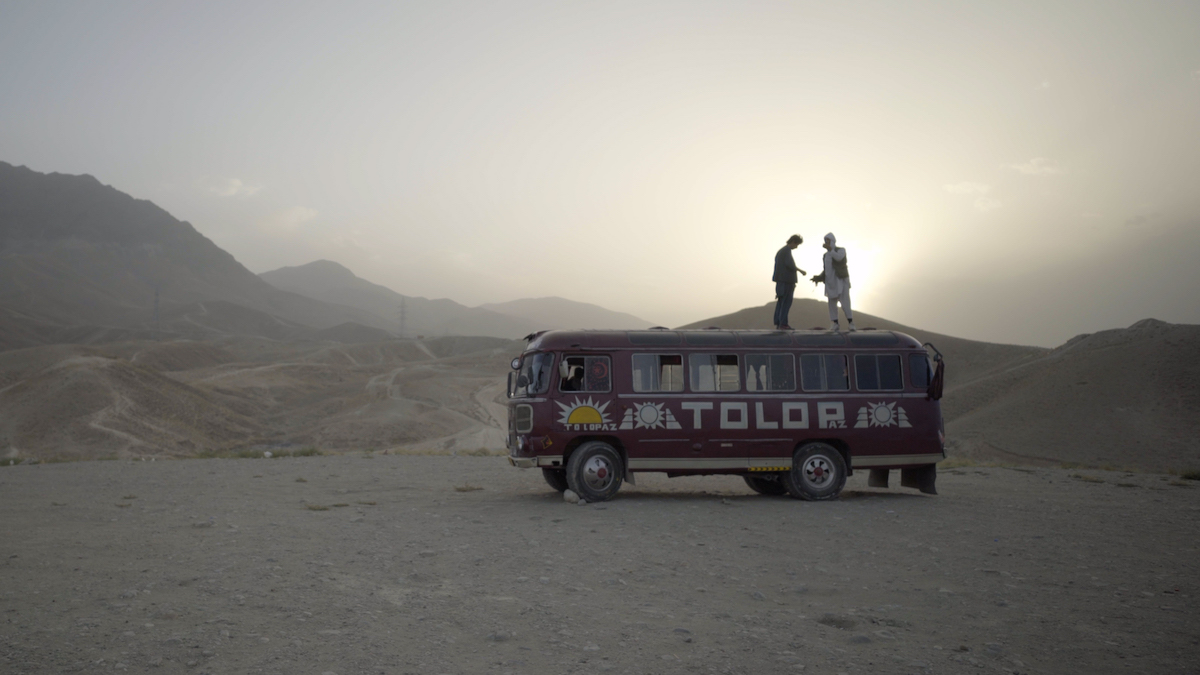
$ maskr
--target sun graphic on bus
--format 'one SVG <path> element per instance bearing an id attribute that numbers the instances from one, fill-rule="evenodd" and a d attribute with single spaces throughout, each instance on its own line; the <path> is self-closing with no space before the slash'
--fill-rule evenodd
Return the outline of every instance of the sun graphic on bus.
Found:
<path id="1" fill-rule="evenodd" d="M 894 402 L 890 403 L 869 403 L 859 410 L 856 428 L 898 426 L 902 428 L 910 428 L 911 426 L 905 410 Z"/>
<path id="2" fill-rule="evenodd" d="M 619 427 L 620 430 L 641 429 L 677 429 L 681 428 L 670 409 L 665 407 L 664 403 L 646 402 L 648 403 L 634 403 L 631 407 L 626 409 L 624 417 Z"/>
<path id="3" fill-rule="evenodd" d="M 597 403 L 590 397 L 583 401 L 576 396 L 572 404 L 558 402 L 561 412 L 558 422 L 564 424 L 609 424 L 611 420 L 605 411 L 611 402 Z"/>

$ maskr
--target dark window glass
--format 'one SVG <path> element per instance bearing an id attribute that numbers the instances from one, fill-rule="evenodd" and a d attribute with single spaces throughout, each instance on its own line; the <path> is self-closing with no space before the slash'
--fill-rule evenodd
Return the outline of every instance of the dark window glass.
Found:
<path id="1" fill-rule="evenodd" d="M 827 389 L 840 391 L 849 390 L 849 383 L 848 364 L 847 357 L 842 355 L 824 355 L 825 374 Z"/>
<path id="2" fill-rule="evenodd" d="M 608 356 L 567 356 L 564 361 L 564 366 L 560 371 L 560 375 L 566 375 L 560 378 L 559 390 L 565 392 L 611 392 L 610 361 Z"/>
<path id="3" fill-rule="evenodd" d="M 686 340 L 689 345 L 704 346 L 722 346 L 735 345 L 737 342 L 736 337 L 733 333 L 720 331 L 707 331 L 703 332 L 692 332 L 686 333 Z"/>
<path id="4" fill-rule="evenodd" d="M 915 353 L 909 355 L 910 371 L 910 376 L 913 387 L 924 389 L 928 387 L 930 383 L 932 375 L 932 371 L 928 356 L 924 353 Z"/>
<path id="5" fill-rule="evenodd" d="M 681 338 L 679 333 L 671 331 L 640 331 L 638 332 L 629 332 L 628 336 L 631 343 L 637 345 L 681 345 Z"/>
<path id="6" fill-rule="evenodd" d="M 794 357 L 790 354 L 749 354 L 745 356 L 746 364 L 746 391 L 795 391 L 795 380 Z"/>
<path id="7" fill-rule="evenodd" d="M 860 390 L 878 390 L 880 387 L 875 355 L 856 355 L 855 359 L 856 369 L 857 388 Z"/>
<path id="8" fill-rule="evenodd" d="M 857 389 L 862 390 L 896 390 L 903 389 L 903 382 L 901 368 L 901 360 L 899 355 L 856 355 L 855 360 Z"/>
<path id="9" fill-rule="evenodd" d="M 808 354 L 801 357 L 801 378 L 802 388 L 807 391 L 821 391 L 825 389 L 823 379 L 822 355 L 816 354 Z"/>
<path id="10" fill-rule="evenodd" d="M 740 376 L 738 368 L 738 359 L 737 355 L 711 354 L 690 354 L 689 359 L 689 370 L 690 386 L 692 391 L 738 391 L 740 387 Z"/>
<path id="11" fill-rule="evenodd" d="M 539 395 L 544 394 L 548 391 L 552 375 L 552 369 L 554 357 L 552 353 L 537 353 L 533 354 L 526 354 L 522 359 L 521 367 L 513 387 L 513 396 Z"/>
<path id="12" fill-rule="evenodd" d="M 849 389 L 849 379 L 847 369 L 847 358 L 842 355 L 808 354 L 801 356 L 801 368 L 802 388 L 806 391 L 829 391 L 833 390 L 842 391 Z"/>
<path id="13" fill-rule="evenodd" d="M 884 390 L 899 390 L 904 388 L 901 366 L 901 359 L 899 355 L 878 355 L 877 360 L 880 388 Z"/>
<path id="14" fill-rule="evenodd" d="M 684 388 L 683 383 L 683 363 L 682 356 L 678 355 L 644 354 L 633 354 L 632 358 L 633 370 L 633 388 L 635 392 L 682 392 Z"/>

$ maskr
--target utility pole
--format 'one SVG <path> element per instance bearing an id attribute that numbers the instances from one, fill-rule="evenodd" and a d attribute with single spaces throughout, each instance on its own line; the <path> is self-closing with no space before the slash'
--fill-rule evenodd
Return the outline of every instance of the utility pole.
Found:
<path id="1" fill-rule="evenodd" d="M 401 296 L 400 304 L 398 310 L 399 336 L 403 338 L 406 334 L 406 296 Z"/>
<path id="2" fill-rule="evenodd" d="M 154 335 L 153 339 L 157 341 L 160 336 L 160 324 L 159 301 L 159 294 L 160 284 L 156 283 L 155 287 L 154 304 Z"/>

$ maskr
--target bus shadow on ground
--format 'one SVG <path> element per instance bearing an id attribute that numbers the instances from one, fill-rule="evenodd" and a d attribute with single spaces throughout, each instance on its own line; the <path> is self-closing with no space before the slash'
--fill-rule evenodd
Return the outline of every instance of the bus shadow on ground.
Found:
<path id="1" fill-rule="evenodd" d="M 701 489 L 693 490 L 658 490 L 654 488 L 631 488 L 625 489 L 608 501 L 590 502 L 588 506 L 614 505 L 625 503 L 650 502 L 721 502 L 734 506 L 743 506 L 761 502 L 772 504 L 786 502 L 818 504 L 822 502 L 809 502 L 784 495 L 776 496 L 772 495 L 724 493 Z M 870 500 L 924 500 L 936 497 L 915 492 L 881 491 L 865 490 L 847 490 L 842 492 L 838 498 L 827 503 L 848 502 L 861 503 Z M 544 493 L 516 495 L 520 500 L 532 503 L 558 504 L 565 503 L 561 493 L 548 491 Z"/>

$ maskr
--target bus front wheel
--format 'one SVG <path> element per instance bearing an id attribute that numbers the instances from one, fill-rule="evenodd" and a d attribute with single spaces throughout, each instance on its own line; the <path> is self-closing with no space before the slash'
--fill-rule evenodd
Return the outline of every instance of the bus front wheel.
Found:
<path id="1" fill-rule="evenodd" d="M 779 496 L 787 494 L 787 489 L 778 477 L 754 476 L 747 475 L 743 477 L 745 482 L 751 489 L 760 494 L 772 496 Z"/>
<path id="2" fill-rule="evenodd" d="M 829 444 L 818 442 L 813 442 L 800 447 L 794 455 L 792 469 L 782 475 L 782 482 L 789 495 L 795 498 L 814 501 L 836 499 L 844 487 L 847 476 L 846 464 L 840 452 Z"/>
<path id="3" fill-rule="evenodd" d="M 590 441 L 577 448 L 571 455 L 567 463 L 566 480 L 569 487 L 583 499 L 589 502 L 607 501 L 616 494 L 623 481 L 624 468 L 620 453 L 610 445 L 600 441 Z"/>
<path id="4" fill-rule="evenodd" d="M 559 469 L 542 468 L 543 476 L 547 484 L 555 490 L 559 492 L 564 492 L 569 487 L 566 479 L 565 472 Z"/>

